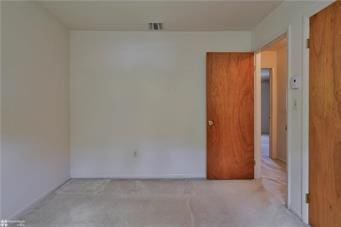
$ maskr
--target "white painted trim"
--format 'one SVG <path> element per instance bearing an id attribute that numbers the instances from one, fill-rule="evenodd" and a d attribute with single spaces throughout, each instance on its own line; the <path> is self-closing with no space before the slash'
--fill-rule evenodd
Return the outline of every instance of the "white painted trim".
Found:
<path id="1" fill-rule="evenodd" d="M 292 181 L 292 174 L 291 157 L 293 150 L 289 149 L 291 146 L 290 147 L 290 142 L 291 128 L 289 127 L 291 124 L 292 120 L 289 113 L 290 102 L 289 95 L 289 83 L 292 71 L 291 60 L 292 39 L 291 34 L 291 25 L 289 25 L 287 29 L 287 57 L 288 71 L 287 96 L 287 142 L 287 147 L 286 145 L 287 151 L 287 178 L 288 182 L 287 187 L 287 206 L 290 210 L 291 204 L 292 193 L 291 189 Z"/>
<path id="2" fill-rule="evenodd" d="M 86 174 L 87 175 L 82 175 L 72 174 L 74 175 L 70 178 L 73 179 L 142 179 L 140 180 L 149 179 L 206 179 L 206 175 L 192 174 L 175 174 L 155 175 L 144 175 L 118 174 L 106 174 L 108 175 L 102 174 L 97 174 L 99 175 L 94 174 L 90 175 Z"/>
<path id="3" fill-rule="evenodd" d="M 303 59 L 302 90 L 302 207 L 302 220 L 308 224 L 308 217 L 309 208 L 305 201 L 305 194 L 309 192 L 309 51 L 306 47 L 306 40 L 309 36 L 309 17 L 304 17 L 303 20 L 303 41 L 302 39 L 303 45 Z"/>
<path id="4" fill-rule="evenodd" d="M 261 124 L 261 52 L 259 51 L 254 53 L 255 58 L 255 62 L 254 85 L 254 157 L 255 161 L 254 174 L 256 179 L 262 178 L 261 177 Z"/>

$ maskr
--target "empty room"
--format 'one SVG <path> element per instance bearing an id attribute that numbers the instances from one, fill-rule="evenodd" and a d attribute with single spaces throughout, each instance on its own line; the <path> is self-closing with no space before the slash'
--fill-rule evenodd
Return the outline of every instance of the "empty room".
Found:
<path id="1" fill-rule="evenodd" d="M 241 1 L 161 0 L 91 1 L 9 0 L 0 2 L 1 46 L 0 199 L 0 227 L 18 226 L 45 227 L 79 226 L 86 227 L 284 227 L 341 227 L 341 1 L 296 1 L 274 0 L 265 1 L 251 0 Z"/>

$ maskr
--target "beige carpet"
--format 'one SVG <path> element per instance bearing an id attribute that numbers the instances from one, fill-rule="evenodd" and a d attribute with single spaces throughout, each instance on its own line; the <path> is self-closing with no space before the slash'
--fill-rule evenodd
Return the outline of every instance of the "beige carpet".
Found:
<path id="1" fill-rule="evenodd" d="M 286 227 L 300 227 L 305 225 L 280 202 L 263 188 L 261 181 L 217 181 L 195 180 L 116 180 L 95 179 L 91 180 L 71 180 L 34 207 L 21 217 L 26 221 L 26 226 L 45 227 L 57 226 L 94 227 L 107 227 L 111 226 L 124 227 L 181 227 Z"/>

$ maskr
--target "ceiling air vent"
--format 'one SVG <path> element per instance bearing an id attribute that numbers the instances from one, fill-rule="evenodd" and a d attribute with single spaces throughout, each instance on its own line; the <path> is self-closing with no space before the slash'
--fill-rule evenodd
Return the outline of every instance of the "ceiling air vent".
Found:
<path id="1" fill-rule="evenodd" d="M 159 31 L 163 29 L 163 24 L 161 23 L 149 23 L 149 29 L 153 31 Z"/>

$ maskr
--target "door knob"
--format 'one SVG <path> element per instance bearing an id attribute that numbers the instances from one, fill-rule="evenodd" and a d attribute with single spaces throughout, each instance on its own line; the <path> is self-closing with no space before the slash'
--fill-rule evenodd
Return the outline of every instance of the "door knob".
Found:
<path id="1" fill-rule="evenodd" d="M 213 126 L 214 124 L 215 123 L 211 120 L 209 120 L 208 123 L 209 126 Z"/>

